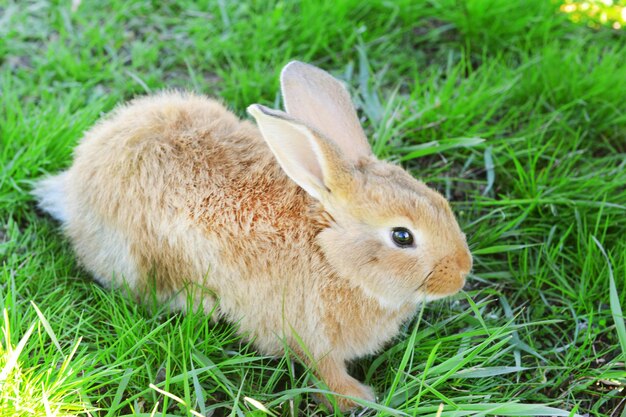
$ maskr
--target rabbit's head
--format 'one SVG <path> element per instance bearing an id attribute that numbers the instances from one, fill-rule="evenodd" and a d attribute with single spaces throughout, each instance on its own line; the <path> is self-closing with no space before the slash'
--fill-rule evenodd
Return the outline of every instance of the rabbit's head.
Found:
<path id="1" fill-rule="evenodd" d="M 359 122 L 348 93 L 341 83 L 325 72 L 310 65 L 294 61 L 285 66 L 281 74 L 281 84 L 286 113 L 254 104 L 247 109 L 256 120 L 262 134 L 278 162 L 289 177 L 322 205 L 330 221 L 316 239 L 327 261 L 339 276 L 345 277 L 387 307 L 397 308 L 405 304 L 434 299 L 453 294 L 461 289 L 472 266 L 472 259 L 465 239 L 446 199 L 399 167 L 376 159 L 373 154 Z"/>

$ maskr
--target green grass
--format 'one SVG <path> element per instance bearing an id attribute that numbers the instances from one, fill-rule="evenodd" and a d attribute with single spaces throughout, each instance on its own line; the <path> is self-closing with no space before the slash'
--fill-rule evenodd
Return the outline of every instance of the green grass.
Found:
<path id="1" fill-rule="evenodd" d="M 102 290 L 79 265 L 54 222 L 37 211 L 29 191 L 34 179 L 66 167 L 81 133 L 121 100 L 165 88 L 185 88 L 220 97 L 239 115 L 253 102 L 279 107 L 278 72 L 289 59 L 313 62 L 346 81 L 351 88 L 377 155 L 404 165 L 450 198 L 475 255 L 475 269 L 464 294 L 429 305 L 379 355 L 354 362 L 351 372 L 375 388 L 380 403 L 361 415 L 435 415 L 442 404 L 443 416 L 486 415 L 557 415 L 626 416 L 626 335 L 623 315 L 626 299 L 626 31 L 596 30 L 571 22 L 551 0 L 305 1 L 133 1 L 83 2 L 73 11 L 69 1 L 1 0 L 0 7 L 0 306 L 2 310 L 0 346 L 0 415 L 239 415 L 332 415 L 332 411 L 312 403 L 314 377 L 288 354 L 278 359 L 263 357 L 237 337 L 233 326 L 196 313 L 170 314 L 165 306 L 139 306 L 121 294 Z"/>

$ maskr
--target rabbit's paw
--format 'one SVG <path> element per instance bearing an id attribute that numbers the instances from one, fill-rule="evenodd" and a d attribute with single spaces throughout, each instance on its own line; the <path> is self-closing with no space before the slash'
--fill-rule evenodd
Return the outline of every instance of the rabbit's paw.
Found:
<path id="1" fill-rule="evenodd" d="M 373 390 L 370 386 L 365 385 L 350 377 L 350 379 L 345 381 L 341 381 L 337 387 L 333 389 L 336 393 L 350 397 L 357 398 L 372 402 L 375 402 L 375 395 Z M 336 399 L 338 405 L 342 412 L 358 407 L 362 407 L 364 406 L 351 399 L 341 396 L 337 396 Z"/>
<path id="2" fill-rule="evenodd" d="M 337 405 L 343 413 L 355 408 L 364 406 L 351 398 L 360 399 L 372 402 L 375 402 L 375 394 L 371 387 L 363 384 L 350 376 L 346 373 L 344 377 L 326 381 L 328 386 L 329 390 L 337 394 L 334 398 Z M 320 396 L 318 399 L 325 404 L 330 407 L 331 404 L 328 398 Z"/>

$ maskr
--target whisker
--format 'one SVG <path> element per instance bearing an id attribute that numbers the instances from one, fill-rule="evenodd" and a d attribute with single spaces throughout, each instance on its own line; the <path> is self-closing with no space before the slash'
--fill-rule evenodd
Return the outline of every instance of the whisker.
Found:
<path id="1" fill-rule="evenodd" d="M 427 275 L 420 285 L 418 287 L 416 290 L 417 291 L 421 290 L 426 284 L 434 272 L 434 270 L 431 270 Z"/>
<path id="2" fill-rule="evenodd" d="M 380 261 L 380 259 L 378 256 L 374 255 L 369 257 L 365 260 L 359 263 L 359 267 L 365 266 L 371 264 L 376 263 Z"/>

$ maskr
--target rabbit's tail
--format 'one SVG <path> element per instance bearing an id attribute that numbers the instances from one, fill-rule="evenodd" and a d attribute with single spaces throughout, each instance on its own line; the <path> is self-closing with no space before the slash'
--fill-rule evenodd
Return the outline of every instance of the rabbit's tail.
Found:
<path id="1" fill-rule="evenodd" d="M 32 195 L 34 195 L 38 201 L 38 206 L 43 210 L 59 221 L 65 223 L 69 220 L 69 216 L 67 198 L 66 187 L 68 172 L 66 171 L 57 175 L 48 177 L 38 181 L 32 191 Z"/>

